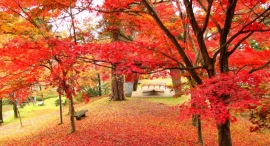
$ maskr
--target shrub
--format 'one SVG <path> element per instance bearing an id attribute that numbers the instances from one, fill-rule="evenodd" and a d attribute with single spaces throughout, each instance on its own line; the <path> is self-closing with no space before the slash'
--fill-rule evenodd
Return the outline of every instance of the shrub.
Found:
<path id="1" fill-rule="evenodd" d="M 7 98 L 3 98 L 2 101 L 3 106 L 4 105 L 8 105 L 12 104 L 12 103 L 11 99 Z"/>
<path id="2" fill-rule="evenodd" d="M 55 102 L 55 105 L 57 106 L 61 105 L 60 104 L 59 100 L 60 101 L 58 98 Z M 64 100 L 64 102 L 62 98 L 62 104 L 64 107 L 67 103 L 67 99 Z"/>
<path id="3" fill-rule="evenodd" d="M 82 88 L 82 92 L 86 92 L 88 97 L 94 97 L 99 96 L 99 90 L 98 86 L 91 87 L 87 87 L 83 86 L 85 87 L 80 87 Z M 101 94 L 104 95 L 109 94 L 110 92 L 110 86 L 109 82 L 104 82 L 106 83 L 102 83 L 101 86 Z"/>

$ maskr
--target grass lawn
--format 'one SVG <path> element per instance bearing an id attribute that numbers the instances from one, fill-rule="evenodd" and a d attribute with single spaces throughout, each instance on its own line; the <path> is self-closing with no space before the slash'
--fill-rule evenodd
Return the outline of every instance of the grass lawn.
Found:
<path id="1" fill-rule="evenodd" d="M 56 97 L 52 98 L 50 98 L 45 100 L 44 103 L 46 105 L 42 106 L 38 106 L 38 102 L 40 101 L 37 101 L 35 105 L 31 102 L 28 104 L 27 104 L 22 108 L 20 108 L 18 109 L 21 117 L 24 121 L 25 120 L 29 119 L 34 118 L 40 114 L 40 113 L 47 112 L 58 111 L 56 110 L 60 108 L 58 107 L 56 107 L 54 103 L 55 103 L 55 100 L 59 99 Z M 10 115 L 8 117 L 4 119 L 5 124 L 14 123 L 12 122 L 16 122 L 20 119 L 14 118 L 13 113 L 13 111 L 11 111 L 13 106 L 11 105 L 5 105 L 4 112 L 5 110 L 4 114 Z"/>
<path id="2" fill-rule="evenodd" d="M 45 101 L 45 106 L 41 107 L 36 106 L 31 108 L 26 106 L 25 109 L 21 109 L 23 117 L 23 126 L 21 128 L 18 120 L 0 126 L 0 145 L 49 145 L 96 145 L 100 146 L 117 145 L 122 146 L 133 145 L 154 146 L 158 145 L 179 146 L 194 146 L 198 145 L 197 141 L 196 128 L 191 125 L 191 119 L 178 119 L 179 111 L 170 107 L 189 99 L 188 97 L 178 98 L 129 98 L 125 101 L 117 102 L 109 101 L 107 96 L 103 98 L 92 98 L 88 104 L 83 103 L 74 105 L 76 110 L 87 109 L 86 117 L 76 122 L 76 132 L 72 134 L 68 133 L 70 125 L 67 113 L 68 107 L 64 107 L 64 123 L 58 126 L 59 120 L 59 114 L 58 107 L 54 107 L 54 102 Z M 237 123 L 232 123 L 231 128 L 232 133 L 233 145 L 240 146 L 266 146 L 270 144 L 270 132 L 256 132 L 250 133 L 249 130 L 250 123 L 245 119 L 240 118 Z M 217 131 L 213 120 L 203 121 L 203 133 L 205 145 L 217 145 Z"/>

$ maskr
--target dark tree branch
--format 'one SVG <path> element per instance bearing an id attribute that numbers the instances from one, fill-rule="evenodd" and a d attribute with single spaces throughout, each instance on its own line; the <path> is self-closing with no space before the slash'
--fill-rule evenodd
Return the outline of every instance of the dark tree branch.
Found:
<path id="1" fill-rule="evenodd" d="M 169 69 L 173 69 L 186 70 L 186 71 L 191 70 L 201 69 L 205 69 L 205 66 L 200 66 L 196 67 L 189 68 L 175 67 L 164 67 L 164 68 L 153 71 L 147 72 L 148 71 L 142 72 L 137 72 L 139 71 L 130 70 L 134 73 L 143 74 L 151 74 L 164 71 Z"/>
<path id="2" fill-rule="evenodd" d="M 202 58 L 204 62 L 207 67 L 208 76 L 210 77 L 214 76 L 215 72 L 214 69 L 214 61 L 209 55 L 205 42 L 204 37 L 204 33 L 202 29 L 200 27 L 199 29 L 198 23 L 195 17 L 195 15 L 193 11 L 192 2 L 192 0 L 184 0 L 184 2 L 186 10 L 187 15 L 190 21 L 190 23 L 194 32 L 196 36 L 197 42 L 199 46 L 201 52 Z M 205 30 L 206 28 L 209 20 L 210 14 L 210 12 L 205 12 L 208 14 L 207 18 L 205 18 Z M 208 9 L 210 11 L 211 9 L 211 5 L 209 2 Z"/>
<path id="3" fill-rule="evenodd" d="M 38 65 L 46 68 L 50 70 L 52 70 L 52 68 L 44 64 L 42 64 Z"/>
<path id="4" fill-rule="evenodd" d="M 105 13 L 133 13 L 137 14 L 141 13 L 148 14 L 147 12 L 142 11 L 138 11 L 124 10 L 125 9 L 121 10 L 117 10 L 109 11 L 98 9 L 91 9 L 94 11 Z"/>
<path id="5" fill-rule="evenodd" d="M 166 67 L 163 69 L 174 69 L 185 70 L 189 70 L 200 69 L 204 69 L 207 67 L 205 66 L 197 66 L 195 67 L 190 67 L 192 68 L 184 67 Z"/>
<path id="6" fill-rule="evenodd" d="M 251 21 L 245 25 L 237 32 L 233 35 L 222 45 L 220 47 L 217 51 L 213 56 L 214 56 L 213 59 L 215 60 L 218 54 L 220 53 L 221 49 L 229 44 L 237 37 L 241 34 L 244 33 L 244 29 L 249 25 L 250 25 L 257 20 L 267 12 L 270 10 L 270 7 L 267 8 L 269 9 L 267 9 L 262 13 L 255 18 Z M 264 16 L 265 17 L 266 17 L 270 14 L 269 13 Z M 246 31 L 245 33 L 249 32 L 250 31 Z"/>
<path id="7" fill-rule="evenodd" d="M 269 61 L 265 63 L 265 64 L 261 66 L 250 70 L 248 73 L 251 74 L 256 71 L 260 70 L 266 67 L 270 64 L 270 59 Z"/>
<path id="8" fill-rule="evenodd" d="M 205 20 L 203 24 L 202 31 L 204 33 L 207 27 L 209 20 L 211 12 L 211 11 L 213 0 L 210 0 L 208 6 L 207 10 L 206 11 L 206 16 Z"/>
<path id="9" fill-rule="evenodd" d="M 184 50 L 177 41 L 175 37 L 172 34 L 164 25 L 161 21 L 158 15 L 154 9 L 150 4 L 148 0 L 143 0 L 143 1 L 149 12 L 154 19 L 158 25 L 163 31 L 171 41 L 174 45 L 181 56 L 187 67 L 193 67 L 193 66 L 189 59 L 184 51 Z M 194 70 L 191 70 L 189 71 L 195 81 L 199 84 L 203 83 L 202 82 L 202 81 L 198 75 Z"/>
<path id="10" fill-rule="evenodd" d="M 239 41 L 238 42 L 234 47 L 229 53 L 228 55 L 230 56 L 231 54 L 235 52 L 237 48 L 241 45 L 241 43 L 251 36 L 254 32 L 253 30 L 252 32 L 251 32 L 247 35 L 244 37 Z"/>
<path id="11" fill-rule="evenodd" d="M 186 9 L 188 17 L 189 17 L 190 23 L 196 35 L 199 35 L 197 34 L 201 31 L 196 20 L 194 12 L 193 13 L 192 0 L 191 2 L 188 0 L 184 0 L 184 2 Z"/>
<path id="12" fill-rule="evenodd" d="M 219 68 L 220 72 L 223 73 L 228 72 L 229 70 L 229 64 L 228 57 L 229 59 L 228 52 L 228 45 L 223 45 L 226 44 L 229 33 L 231 29 L 232 24 L 235 12 L 236 6 L 238 0 L 229 0 L 229 3 L 227 7 L 225 21 L 224 25 L 220 33 L 220 40 L 219 44 L 223 47 L 220 47 Z"/>
<path id="13" fill-rule="evenodd" d="M 104 60 L 98 60 L 92 59 L 85 57 L 79 57 L 78 59 L 81 61 L 93 64 L 99 66 L 112 69 L 113 67 L 109 65 L 98 64 L 100 63 L 104 63 L 113 64 L 111 62 Z"/>
<path id="14" fill-rule="evenodd" d="M 176 59 L 174 58 L 176 57 L 172 57 L 168 55 L 166 54 L 168 53 L 164 53 L 155 49 L 151 48 L 145 48 L 147 49 L 158 53 L 174 61 L 179 64 L 180 62 Z"/>
<path id="15" fill-rule="evenodd" d="M 253 30 L 248 30 L 242 31 L 242 33 L 255 32 L 266 32 L 270 31 L 270 29 L 262 29 L 264 30 L 260 29 L 251 29 Z"/>
<path id="16" fill-rule="evenodd" d="M 249 65 L 245 65 L 239 69 L 238 70 L 235 74 L 236 75 L 237 74 L 243 69 Z"/>

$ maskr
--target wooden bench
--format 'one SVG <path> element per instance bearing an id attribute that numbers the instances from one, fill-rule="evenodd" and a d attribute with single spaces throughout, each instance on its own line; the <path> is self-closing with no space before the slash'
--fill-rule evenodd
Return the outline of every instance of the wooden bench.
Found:
<path id="1" fill-rule="evenodd" d="M 44 101 L 40 101 L 39 103 L 38 101 L 38 106 L 43 106 L 44 105 Z"/>
<path id="2" fill-rule="evenodd" d="M 150 93 L 150 95 L 158 95 L 158 93 L 164 93 L 164 90 L 160 89 L 147 89 L 142 91 L 144 92 L 142 93 Z"/>
<path id="3" fill-rule="evenodd" d="M 149 89 L 152 85 L 155 89 L 157 85 L 158 87 L 159 88 L 164 87 L 166 90 L 166 83 L 160 83 L 152 84 L 154 83 L 150 83 L 148 84 L 143 84 L 141 87 L 142 90 L 143 88 L 143 87 L 147 86 L 148 88 Z"/>
<path id="4" fill-rule="evenodd" d="M 85 117 L 85 113 L 89 110 L 83 110 L 76 112 L 74 115 L 75 118 L 76 116 L 76 120 L 80 120 L 82 118 L 80 117 Z"/>

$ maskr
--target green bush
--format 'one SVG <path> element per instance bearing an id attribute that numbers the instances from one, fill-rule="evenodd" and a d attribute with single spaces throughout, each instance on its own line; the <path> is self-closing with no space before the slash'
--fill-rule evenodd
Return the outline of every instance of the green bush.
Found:
<path id="1" fill-rule="evenodd" d="M 84 93 L 85 92 L 86 92 L 88 97 L 94 97 L 99 96 L 99 90 L 98 86 L 94 86 L 96 87 L 81 87 Z M 110 92 L 110 84 L 108 82 L 104 82 L 106 83 L 101 84 L 101 94 L 104 95 L 109 94 Z"/>
<path id="2" fill-rule="evenodd" d="M 41 96 L 37 96 L 36 99 L 36 101 L 42 101 L 42 97 Z M 44 99 L 46 99 L 45 96 Z"/>
<path id="3" fill-rule="evenodd" d="M 12 104 L 12 101 L 8 98 L 3 98 L 2 101 L 3 106 L 4 105 L 8 105 Z"/>
<path id="4" fill-rule="evenodd" d="M 86 90 L 88 97 L 92 97 L 99 96 L 99 91 L 98 87 L 93 87 L 95 88 L 89 88 Z"/>
<path id="5" fill-rule="evenodd" d="M 111 92 L 111 88 L 110 84 L 111 86 L 110 82 L 106 82 L 101 85 L 102 91 L 102 95 L 106 95 L 110 93 Z"/>
<path id="6" fill-rule="evenodd" d="M 23 103 L 19 105 L 20 107 L 21 108 L 25 108 L 23 107 L 27 104 Z"/>
<path id="7" fill-rule="evenodd" d="M 55 101 L 55 105 L 58 106 L 60 105 L 60 101 L 59 103 L 60 100 L 58 99 L 56 100 Z M 62 98 L 62 104 L 64 107 L 67 103 L 67 99 L 64 100 L 64 102 Z"/>
<path id="8" fill-rule="evenodd" d="M 78 103 L 83 102 L 85 101 L 85 97 L 82 97 L 84 96 L 82 95 L 86 93 L 89 98 L 94 97 L 100 96 L 99 95 L 99 90 L 98 86 L 92 87 L 86 86 L 81 87 L 82 91 L 79 93 L 77 95 L 74 99 L 74 103 Z M 110 90 L 110 84 L 107 82 L 106 82 L 102 84 L 101 87 L 101 94 L 104 95 L 109 94 Z"/>

